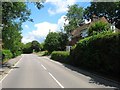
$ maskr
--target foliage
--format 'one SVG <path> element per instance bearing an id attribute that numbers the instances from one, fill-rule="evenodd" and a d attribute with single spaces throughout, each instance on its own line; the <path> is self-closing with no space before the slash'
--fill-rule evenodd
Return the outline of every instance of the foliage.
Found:
<path id="1" fill-rule="evenodd" d="M 26 2 L 2 2 L 2 20 L 3 24 L 7 25 L 7 23 L 13 21 L 14 19 L 14 22 L 17 18 L 17 22 L 18 21 L 24 22 L 28 20 L 30 21 L 34 21 L 29 17 L 31 13 L 30 9 L 28 9 L 27 4 L 24 3 Z M 41 1 L 43 2 L 39 1 L 41 2 L 36 2 L 35 5 L 36 5 L 38 9 L 40 9 L 44 6 L 41 4 L 45 1 L 43 0 Z"/>
<path id="2" fill-rule="evenodd" d="M 94 14 L 100 17 L 103 16 L 105 16 L 111 23 L 115 22 L 116 26 L 116 27 L 120 29 L 120 19 L 119 21 L 120 17 L 120 1 L 118 2 L 91 2 L 91 5 L 88 7 L 86 9 L 84 13 L 84 15 L 87 19 L 88 17 L 92 18 L 93 13 Z"/>
<path id="3" fill-rule="evenodd" d="M 28 43 L 27 43 L 23 45 L 23 50 L 22 48 L 23 53 L 32 53 L 33 51 L 33 49 L 31 47 L 31 42 L 30 42 Z"/>
<path id="4" fill-rule="evenodd" d="M 65 49 L 65 45 L 66 46 L 68 39 L 67 41 L 67 37 L 66 34 L 62 33 L 50 32 L 47 36 L 45 41 L 45 45 L 44 45 L 46 50 L 50 51 L 49 52 L 61 50 Z"/>
<path id="5" fill-rule="evenodd" d="M 22 37 L 21 34 L 22 26 L 21 26 L 23 22 L 24 22 L 28 20 L 29 21 L 34 21 L 29 17 L 31 13 L 30 10 L 29 8 L 28 10 L 27 4 L 24 2 L 2 2 L 2 22 L 3 26 L 2 33 L 3 41 L 2 39 L 3 44 L 3 48 L 6 49 L 10 50 L 13 54 L 13 58 L 14 57 L 20 54 L 21 54 L 22 50 L 22 45 L 21 41 Z M 42 4 L 41 1 L 34 4 L 38 6 L 37 7 L 39 10 L 41 6 L 42 8 Z"/>
<path id="6" fill-rule="evenodd" d="M 18 55 L 18 53 L 21 49 L 21 38 L 22 40 L 21 31 L 21 24 L 19 23 L 20 24 L 16 23 L 11 23 L 13 22 L 9 23 L 8 27 L 4 27 L 2 32 L 2 36 L 3 48 L 6 49 L 10 50 L 13 54 L 14 57 Z"/>
<path id="7" fill-rule="evenodd" d="M 67 17 L 68 22 L 69 20 L 69 24 L 64 26 L 64 30 L 69 34 L 70 32 L 78 27 L 78 23 L 82 21 L 83 16 L 83 12 L 84 12 L 83 8 L 78 6 L 76 3 L 75 5 L 69 6 L 68 9 L 69 9 L 66 15 Z"/>
<path id="8" fill-rule="evenodd" d="M 60 32 L 59 33 L 59 38 L 60 46 L 60 50 L 63 51 L 66 49 L 66 46 L 68 42 L 68 35 L 66 33 Z"/>
<path id="9" fill-rule="evenodd" d="M 13 56 L 12 52 L 9 50 L 7 50 L 3 49 L 2 52 L 2 54 L 4 54 L 3 64 L 4 62 L 4 61 L 12 58 Z"/>
<path id="10" fill-rule="evenodd" d="M 34 41 L 24 44 L 23 43 L 23 48 L 22 49 L 23 53 L 33 53 L 33 50 L 35 52 L 39 52 L 40 50 L 40 43 L 38 41 L 34 40 Z"/>
<path id="11" fill-rule="evenodd" d="M 51 59 L 62 62 L 63 63 L 69 63 L 69 52 L 63 51 L 53 51 L 51 55 Z"/>
<path id="12" fill-rule="evenodd" d="M 47 56 L 51 54 L 52 53 L 50 53 L 47 51 L 41 51 L 37 53 L 39 56 Z"/>
<path id="13" fill-rule="evenodd" d="M 40 45 L 38 41 L 35 40 L 31 42 L 31 49 L 35 51 L 35 52 L 39 52 L 40 50 Z"/>
<path id="14" fill-rule="evenodd" d="M 108 31 L 109 30 L 109 26 L 108 23 L 103 22 L 99 21 L 97 22 L 96 22 L 89 27 L 88 34 L 90 36 L 104 31 Z"/>
<path id="15" fill-rule="evenodd" d="M 40 43 L 39 46 L 40 50 L 43 51 L 45 50 L 44 45 L 46 43 Z"/>
<path id="16" fill-rule="evenodd" d="M 76 46 L 74 50 L 72 50 L 70 56 L 71 54 L 71 61 L 73 65 L 81 67 L 92 70 L 103 73 L 112 75 L 110 74 L 114 73 L 114 75 L 118 75 L 118 76 L 120 75 L 120 71 L 117 69 L 120 68 L 120 33 L 114 33 L 108 32 L 107 34 L 107 32 L 104 34 L 102 33 L 95 35 L 92 36 L 79 41 L 79 42 Z"/>

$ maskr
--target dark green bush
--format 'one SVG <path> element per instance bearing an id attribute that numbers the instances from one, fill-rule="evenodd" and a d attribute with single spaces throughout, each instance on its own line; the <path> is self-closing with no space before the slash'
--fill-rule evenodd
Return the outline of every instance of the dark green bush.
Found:
<path id="1" fill-rule="evenodd" d="M 64 63 L 69 63 L 69 52 L 63 51 L 53 51 L 51 55 L 51 59 Z"/>
<path id="2" fill-rule="evenodd" d="M 2 50 L 2 54 L 4 54 L 4 58 L 3 62 L 7 60 L 12 58 L 13 56 L 13 55 L 10 50 Z"/>
<path id="3" fill-rule="evenodd" d="M 120 33 L 115 33 L 107 32 L 103 32 L 105 33 L 100 33 L 100 34 L 89 37 L 79 41 L 79 42 L 73 50 L 71 51 L 70 56 L 72 64 L 76 66 L 82 67 L 86 69 L 95 70 L 93 71 L 101 72 L 107 74 L 112 74 L 119 75 L 120 73 L 120 69 L 119 71 L 120 65 Z"/>

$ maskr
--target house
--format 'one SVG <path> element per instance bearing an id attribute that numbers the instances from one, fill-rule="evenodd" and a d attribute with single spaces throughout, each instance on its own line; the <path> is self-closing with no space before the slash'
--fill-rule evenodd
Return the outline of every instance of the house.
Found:
<path id="1" fill-rule="evenodd" d="M 72 46 L 76 44 L 79 40 L 88 36 L 88 28 L 94 23 L 99 21 L 107 23 L 109 23 L 105 17 L 98 18 L 97 16 L 93 15 L 92 21 L 91 19 L 87 20 L 84 20 L 84 22 L 80 23 L 79 27 L 72 31 L 71 34 L 71 40 L 69 42 L 68 46 Z M 117 31 L 115 30 L 119 31 L 116 29 L 114 23 L 113 25 L 112 23 L 111 28 L 115 33 Z"/>

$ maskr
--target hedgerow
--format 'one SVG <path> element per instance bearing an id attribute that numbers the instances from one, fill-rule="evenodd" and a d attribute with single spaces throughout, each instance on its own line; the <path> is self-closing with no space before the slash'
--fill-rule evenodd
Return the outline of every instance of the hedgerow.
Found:
<path id="1" fill-rule="evenodd" d="M 69 61 L 69 52 L 63 51 L 53 51 L 51 55 L 51 59 L 64 63 L 68 63 Z"/>
<path id="2" fill-rule="evenodd" d="M 109 33 L 106 32 L 102 33 L 88 37 L 79 41 L 77 45 L 72 50 L 70 54 L 70 59 L 73 65 L 88 69 L 107 74 L 112 74 L 112 73 L 116 75 L 120 75 L 120 69 L 119 71 L 120 65 L 120 33 Z"/>

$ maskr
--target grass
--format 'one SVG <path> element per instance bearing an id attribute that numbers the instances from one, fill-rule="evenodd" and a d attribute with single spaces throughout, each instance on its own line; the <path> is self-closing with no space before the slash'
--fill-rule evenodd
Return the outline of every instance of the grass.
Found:
<path id="1" fill-rule="evenodd" d="M 49 55 L 48 51 L 41 51 L 36 54 L 39 56 L 45 56 Z"/>

